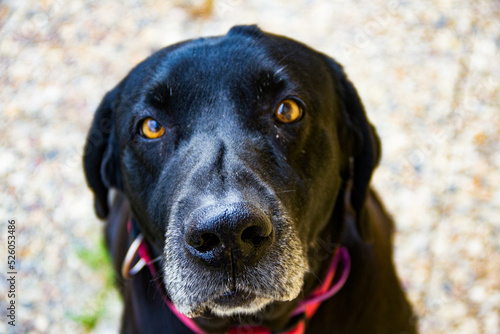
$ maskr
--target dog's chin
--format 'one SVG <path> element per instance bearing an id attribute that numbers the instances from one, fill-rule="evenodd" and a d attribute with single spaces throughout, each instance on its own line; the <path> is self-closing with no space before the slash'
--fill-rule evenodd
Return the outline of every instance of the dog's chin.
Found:
<path id="1" fill-rule="evenodd" d="M 223 296 L 216 299 L 207 305 L 209 311 L 216 316 L 221 317 L 228 317 L 238 315 L 249 315 L 256 314 L 273 301 L 273 298 L 260 297 L 253 295 L 247 295 L 243 298 L 234 297 L 228 296 Z"/>
<path id="2" fill-rule="evenodd" d="M 178 311 L 191 318 L 200 317 L 200 316 L 207 317 L 215 316 L 218 317 L 229 317 L 241 315 L 254 315 L 263 310 L 268 305 L 276 301 L 274 298 L 270 297 L 258 296 L 252 293 L 243 292 L 241 293 L 231 293 L 218 296 L 211 299 L 201 305 L 193 306 L 182 306 L 178 307 Z"/>

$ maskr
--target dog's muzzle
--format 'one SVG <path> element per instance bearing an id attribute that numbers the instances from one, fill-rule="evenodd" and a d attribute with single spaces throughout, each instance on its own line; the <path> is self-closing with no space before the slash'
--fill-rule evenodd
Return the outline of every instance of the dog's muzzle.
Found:
<path id="1" fill-rule="evenodd" d="M 228 316 L 238 314 L 254 314 L 269 304 L 276 301 L 288 301 L 294 299 L 301 290 L 304 275 L 308 270 L 308 265 L 304 251 L 294 226 L 294 222 L 276 208 L 268 208 L 250 201 L 222 202 L 212 202 L 196 208 L 183 218 L 176 220 L 172 219 L 167 229 L 164 253 L 164 282 L 169 296 L 181 313 L 194 317 L 210 312 L 220 316 Z"/>

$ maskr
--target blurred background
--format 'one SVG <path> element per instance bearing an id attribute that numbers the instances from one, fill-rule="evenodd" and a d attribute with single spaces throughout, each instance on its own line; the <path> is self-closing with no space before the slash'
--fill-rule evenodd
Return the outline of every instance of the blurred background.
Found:
<path id="1" fill-rule="evenodd" d="M 133 66 L 159 48 L 181 40 L 201 36 L 225 34 L 233 24 L 256 23 L 265 30 L 297 39 L 337 59 L 353 81 L 382 140 L 383 158 L 372 182 L 396 220 L 395 257 L 398 272 L 416 313 L 421 333 L 500 333 L 500 93 L 500 2 L 494 0 L 386 1 L 241 0 L 159 1 L 8 0 L 0 2 L 0 247 L 1 334 L 9 331 L 6 324 L 6 235 L 8 219 L 16 219 L 18 267 L 17 333 L 116 333 L 122 306 L 120 298 L 114 287 L 102 240 L 103 223 L 94 216 L 92 196 L 85 183 L 81 165 L 83 145 L 94 112 L 100 100 Z"/>

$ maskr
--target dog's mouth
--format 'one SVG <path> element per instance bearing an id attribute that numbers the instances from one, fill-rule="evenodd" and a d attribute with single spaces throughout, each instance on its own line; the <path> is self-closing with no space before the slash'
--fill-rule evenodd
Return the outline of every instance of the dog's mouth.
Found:
<path id="1" fill-rule="evenodd" d="M 222 294 L 207 297 L 205 301 L 199 304 L 192 304 L 185 308 L 183 305 L 178 305 L 178 310 L 182 313 L 192 318 L 200 317 L 210 318 L 214 316 L 219 317 L 230 317 L 238 315 L 249 315 L 254 314 L 265 308 L 269 304 L 275 301 L 273 297 L 267 296 L 249 291 L 241 290 L 234 291 L 228 291 Z"/>
<path id="2" fill-rule="evenodd" d="M 246 314 L 252 314 L 260 310 L 273 301 L 273 299 L 253 292 L 241 290 L 234 291 L 228 291 L 211 299 L 204 305 L 205 311 L 212 315 L 223 317 Z"/>
<path id="3" fill-rule="evenodd" d="M 213 303 L 217 305 L 224 307 L 232 307 L 230 308 L 240 307 L 252 302 L 257 298 L 257 295 L 251 292 L 237 291 L 229 291 L 213 299 Z"/>

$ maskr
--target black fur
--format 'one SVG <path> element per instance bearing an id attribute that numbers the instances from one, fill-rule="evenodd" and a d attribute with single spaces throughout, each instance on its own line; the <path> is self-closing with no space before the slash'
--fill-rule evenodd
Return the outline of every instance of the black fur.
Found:
<path id="1" fill-rule="evenodd" d="M 95 195 L 96 214 L 107 219 L 107 240 L 118 272 L 130 242 L 124 225 L 134 216 L 155 255 L 162 255 L 161 276 L 153 278 L 146 269 L 128 281 L 118 279 L 126 302 L 121 332 L 139 332 L 190 333 L 165 306 L 152 280 L 161 279 L 171 299 L 180 310 L 194 317 L 200 326 L 210 332 L 221 333 L 233 325 L 258 324 L 278 332 L 285 327 L 296 304 L 318 285 L 335 247 L 340 244 L 347 247 L 352 259 L 352 269 L 347 283 L 337 295 L 323 303 L 306 328 L 308 333 L 415 333 L 415 325 L 411 309 L 399 285 L 392 262 L 391 247 L 392 220 L 369 185 L 372 174 L 380 159 L 380 143 L 374 128 L 369 122 L 357 92 L 340 65 L 330 58 L 290 39 L 263 32 L 255 26 L 236 26 L 225 36 L 190 40 L 160 50 L 134 68 L 120 84 L 106 95 L 98 108 L 87 139 L 84 158 L 84 167 L 88 183 Z M 293 99 L 303 110 L 303 117 L 295 123 L 281 124 L 273 113 L 283 99 Z M 164 136 L 150 141 L 140 135 L 141 121 L 147 117 L 155 118 L 165 129 Z M 110 210 L 108 192 L 112 188 L 118 190 Z"/>

